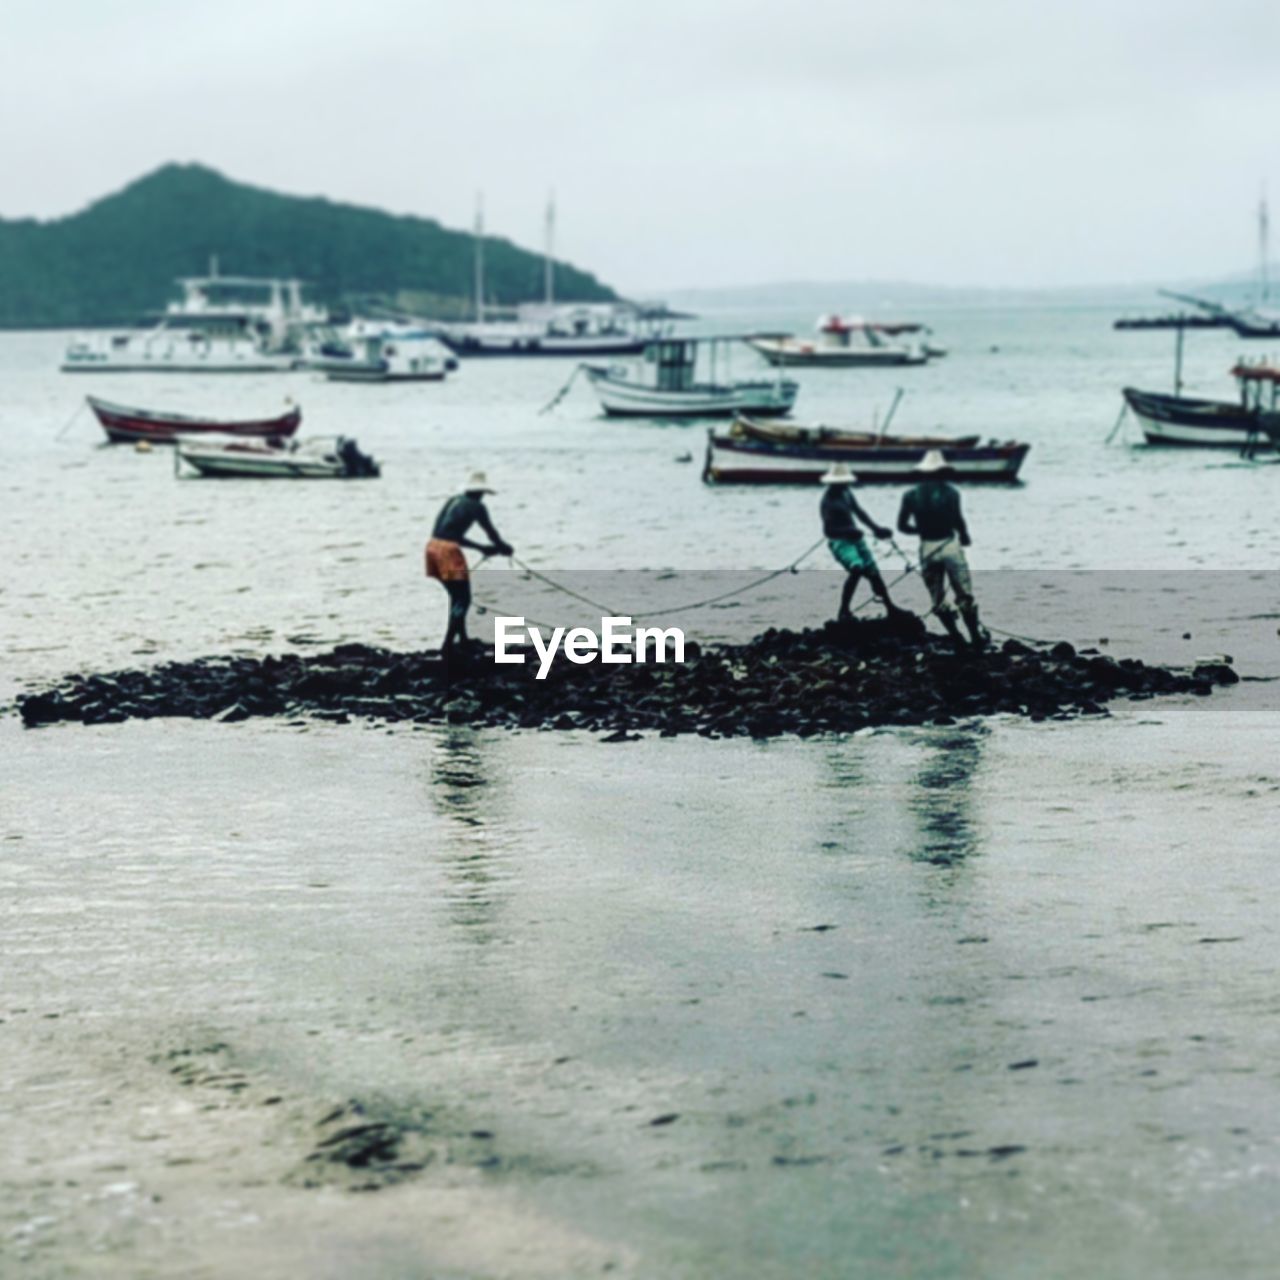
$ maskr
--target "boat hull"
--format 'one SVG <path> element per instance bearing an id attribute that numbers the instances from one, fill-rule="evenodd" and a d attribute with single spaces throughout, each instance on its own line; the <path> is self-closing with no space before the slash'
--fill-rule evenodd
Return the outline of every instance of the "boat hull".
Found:
<path id="1" fill-rule="evenodd" d="M 273 418 L 232 421 L 226 421 L 174 414 L 166 414 L 118 405 L 90 396 L 87 401 L 111 443 L 134 443 L 144 440 L 153 443 L 174 443 L 179 435 L 217 434 L 248 438 L 288 438 L 296 432 L 301 421 L 301 410 L 296 406 L 284 414 Z"/>
<path id="2" fill-rule="evenodd" d="M 362 459 L 367 465 L 352 471 L 340 455 L 336 446 L 303 443 L 291 448 L 277 447 L 256 441 L 227 441 L 218 443 L 188 438 L 177 441 L 179 458 L 203 476 L 217 478 L 290 479 L 347 479 L 376 477 L 380 471 L 371 459 Z"/>
<path id="3" fill-rule="evenodd" d="M 603 371 L 587 370 L 605 414 L 622 417 L 691 418 L 727 417 L 742 414 L 765 417 L 786 415 L 791 411 L 798 393 L 798 384 L 789 380 L 730 384 L 719 386 L 691 387 L 681 390 L 663 390 L 617 378 Z"/>
<path id="4" fill-rule="evenodd" d="M 926 364 L 930 357 L 927 352 L 896 348 L 839 349 L 799 344 L 792 345 L 764 340 L 752 339 L 748 343 L 774 367 L 842 368 L 915 366 Z"/>
<path id="5" fill-rule="evenodd" d="M 1126 403 L 1141 425 L 1145 439 L 1149 444 L 1179 446 L 1241 448 L 1269 439 L 1263 431 L 1254 412 L 1237 403 L 1217 402 L 1147 392 L 1125 387 L 1123 394 Z"/>
<path id="6" fill-rule="evenodd" d="M 782 446 L 709 432 L 703 479 L 709 483 L 814 484 L 837 462 L 848 465 L 861 483 L 916 483 L 920 477 L 914 470 L 931 446 L 872 445 L 861 447 Z M 968 483 L 1015 483 L 1030 447 L 1026 444 L 1013 443 L 965 447 L 946 446 L 946 456 L 957 481 Z"/>
<path id="7" fill-rule="evenodd" d="M 597 340 L 540 336 L 534 337 L 479 337 L 467 335 L 451 335 L 446 333 L 441 335 L 441 341 L 460 357 L 574 357 L 578 358 L 622 356 L 640 354 L 648 343 L 648 339 L 634 338 L 603 339 Z"/>

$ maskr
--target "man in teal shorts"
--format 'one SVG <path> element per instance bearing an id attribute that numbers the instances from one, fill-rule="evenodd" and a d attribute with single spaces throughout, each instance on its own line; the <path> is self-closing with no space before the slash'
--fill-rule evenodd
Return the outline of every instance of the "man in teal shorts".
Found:
<path id="1" fill-rule="evenodd" d="M 831 553 L 848 574 L 842 589 L 838 621 L 851 619 L 850 603 L 859 583 L 864 576 L 891 618 L 909 612 L 895 605 L 891 600 L 872 553 L 857 522 L 861 521 L 880 539 L 891 538 L 891 530 L 876 523 L 859 505 L 852 493 L 856 478 L 845 463 L 837 463 L 820 479 L 825 488 L 820 508 L 824 531 Z"/>

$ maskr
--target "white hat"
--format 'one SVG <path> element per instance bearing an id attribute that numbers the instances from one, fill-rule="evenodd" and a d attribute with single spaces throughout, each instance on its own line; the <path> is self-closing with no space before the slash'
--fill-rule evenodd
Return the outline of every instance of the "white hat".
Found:
<path id="1" fill-rule="evenodd" d="M 931 449 L 926 452 L 923 458 L 912 470 L 922 473 L 934 473 L 953 469 L 941 450 Z"/>
<path id="2" fill-rule="evenodd" d="M 830 470 L 820 477 L 820 483 L 825 485 L 842 484 L 852 484 L 856 483 L 857 478 L 850 470 L 846 463 L 839 462 L 832 465 Z"/>
<path id="3" fill-rule="evenodd" d="M 485 472 L 479 470 L 473 471 L 461 490 L 463 492 L 473 492 L 477 491 L 490 494 L 497 493 L 488 484 Z"/>

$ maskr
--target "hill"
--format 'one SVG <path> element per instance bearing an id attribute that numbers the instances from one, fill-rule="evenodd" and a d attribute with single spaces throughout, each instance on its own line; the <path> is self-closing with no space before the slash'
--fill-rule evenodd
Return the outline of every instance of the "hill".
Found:
<path id="1" fill-rule="evenodd" d="M 293 197 L 237 183 L 201 165 L 167 165 L 73 215 L 50 221 L 0 219 L 0 328 L 134 324 L 175 295 L 174 278 L 205 273 L 212 255 L 226 274 L 300 277 L 309 283 L 308 298 L 331 304 L 374 296 L 404 308 L 443 314 L 465 314 L 472 293 L 473 245 L 471 233 L 451 230 L 430 219 L 400 216 L 320 198 Z M 542 297 L 543 258 L 501 238 L 485 237 L 486 300 L 507 305 Z M 566 301 L 607 301 L 617 296 L 593 276 L 559 262 L 556 272 L 556 296 Z"/>

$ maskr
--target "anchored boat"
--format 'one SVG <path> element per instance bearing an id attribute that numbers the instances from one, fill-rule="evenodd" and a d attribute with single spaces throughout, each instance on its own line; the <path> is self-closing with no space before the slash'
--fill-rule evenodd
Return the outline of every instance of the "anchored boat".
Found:
<path id="1" fill-rule="evenodd" d="M 89 395 L 86 400 L 105 432 L 110 443 L 133 443 L 144 440 L 153 443 L 173 443 L 179 435 L 214 434 L 253 438 L 287 438 L 295 433 L 301 421 L 301 408 L 295 405 L 282 414 L 270 418 L 230 420 L 150 410 L 119 405 Z"/>
<path id="2" fill-rule="evenodd" d="M 797 382 L 785 378 L 734 380 L 729 375 L 729 350 L 744 339 L 735 336 L 708 338 L 664 338 L 646 345 L 642 362 L 635 365 L 582 366 L 606 414 L 613 416 L 676 417 L 713 417 L 740 414 L 778 416 L 790 413 L 799 390 Z M 702 381 L 697 378 L 698 351 L 707 352 Z"/>
<path id="3" fill-rule="evenodd" d="M 798 366 L 839 368 L 922 365 L 932 358 L 946 354 L 943 350 L 918 340 L 895 340 L 900 334 L 918 332 L 919 326 L 900 325 L 892 326 L 874 324 L 861 319 L 829 315 L 819 319 L 814 339 L 803 339 L 791 334 L 757 334 L 748 339 L 750 345 L 775 366 Z"/>
<path id="4" fill-rule="evenodd" d="M 363 453 L 353 438 L 338 437 L 316 437 L 295 441 L 230 439 L 219 440 L 183 439 L 178 440 L 177 458 L 203 475 L 211 477 L 317 479 L 375 478 L 381 473 L 374 459 Z"/>
<path id="5" fill-rule="evenodd" d="M 912 471 L 929 450 L 941 450 L 959 482 L 1015 483 L 1031 445 L 1012 441 L 982 443 L 979 436 L 953 437 L 927 435 L 895 436 L 817 426 L 807 427 L 755 422 L 740 417 L 726 433 L 710 429 L 703 478 L 707 483 L 815 483 L 836 462 L 846 463 L 862 482 L 912 483 L 918 478 Z"/>

